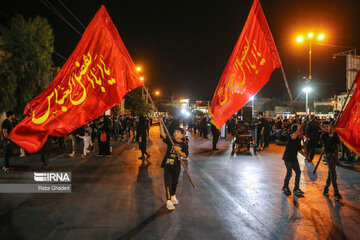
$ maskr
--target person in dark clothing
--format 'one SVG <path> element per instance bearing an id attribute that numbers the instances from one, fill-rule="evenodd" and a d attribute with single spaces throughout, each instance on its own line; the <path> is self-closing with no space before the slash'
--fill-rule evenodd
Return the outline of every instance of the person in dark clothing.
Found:
<path id="1" fill-rule="evenodd" d="M 332 183 L 334 190 L 334 196 L 335 200 L 339 200 L 343 198 L 342 197 L 339 192 L 337 184 L 337 181 L 336 166 L 338 158 L 338 146 L 340 143 L 339 138 L 335 131 L 334 127 L 331 127 L 329 122 L 326 121 L 322 123 L 323 131 L 324 131 L 321 135 L 321 142 L 324 148 L 326 158 L 328 166 L 328 175 L 325 187 L 324 188 L 323 195 L 328 196 L 329 188 Z"/>
<path id="2" fill-rule="evenodd" d="M 141 151 L 142 156 L 138 158 L 142 160 L 145 159 L 145 154 L 147 157 L 147 161 L 150 156 L 147 152 L 146 147 L 147 137 L 146 126 L 146 122 L 144 116 L 140 116 L 139 118 L 139 122 L 137 126 L 136 134 L 136 141 L 138 142 L 139 146 L 139 148 Z"/>
<path id="3" fill-rule="evenodd" d="M 264 119 L 263 114 L 261 111 L 258 116 L 258 121 L 256 125 L 257 140 L 256 144 L 257 146 L 257 150 L 261 150 L 263 149 L 264 141 L 265 118 Z"/>
<path id="4" fill-rule="evenodd" d="M 204 139 L 208 139 L 207 134 L 208 136 L 207 122 L 207 118 L 208 117 L 204 116 L 201 121 L 200 124 L 201 131 L 202 135 L 204 138 Z"/>
<path id="5" fill-rule="evenodd" d="M 101 156 L 105 155 L 107 157 L 111 157 L 110 148 L 110 126 L 108 118 L 105 116 L 101 116 L 100 119 L 100 121 L 97 127 L 98 127 L 99 133 L 99 137 L 98 141 L 99 145 L 99 152 L 97 155 L 97 156 Z"/>
<path id="6" fill-rule="evenodd" d="M 15 119 L 15 114 L 11 111 L 6 112 L 6 118 L 2 123 L 1 127 L 2 131 L 2 135 L 4 152 L 4 163 L 2 168 L 4 172 L 9 172 L 12 170 L 13 170 L 10 166 L 9 162 L 11 155 L 12 157 L 13 150 L 12 148 L 13 144 L 11 140 L 8 137 L 10 134 L 13 128 L 14 127 L 13 122 Z"/>
<path id="7" fill-rule="evenodd" d="M 299 187 L 301 172 L 297 156 L 299 151 L 304 157 L 305 155 L 301 147 L 301 124 L 294 124 L 291 128 L 291 133 L 289 137 L 283 157 L 287 171 L 284 181 L 284 184 L 282 190 L 286 195 L 291 195 L 291 192 L 289 188 L 289 182 L 292 175 L 292 170 L 294 170 L 296 175 L 295 178 L 295 185 L 293 191 L 294 195 L 303 196 L 304 193 Z"/>
<path id="8" fill-rule="evenodd" d="M 174 147 L 171 142 L 169 137 L 164 132 L 163 126 L 160 124 L 160 129 L 161 137 L 165 140 L 163 140 L 167 145 L 167 150 L 163 159 L 161 166 L 164 170 L 164 178 L 166 195 L 167 201 L 166 206 L 170 211 L 175 209 L 175 205 L 179 203 L 176 197 L 176 190 L 181 169 L 181 165 L 179 157 L 186 158 L 189 153 L 187 144 L 181 139 L 182 136 L 180 128 L 174 130 L 174 135 L 171 137 L 175 145 Z"/>
<path id="9" fill-rule="evenodd" d="M 213 146 L 212 149 L 214 150 L 218 150 L 216 146 L 217 146 L 218 140 L 219 140 L 220 132 L 213 123 L 212 125 L 211 123 L 211 131 L 213 136 L 212 145 Z"/>
<path id="10" fill-rule="evenodd" d="M 262 119 L 262 124 L 264 128 L 263 134 L 264 142 L 264 148 L 268 148 L 269 147 L 270 139 L 270 130 L 271 130 L 269 121 L 268 120 L 264 115 Z"/>
<path id="11" fill-rule="evenodd" d="M 308 122 L 306 128 L 307 146 L 308 154 L 307 159 L 310 163 L 313 159 L 315 154 L 315 150 L 317 145 L 319 141 L 319 131 L 320 129 L 319 124 L 315 116 L 311 116 L 311 121 Z"/>

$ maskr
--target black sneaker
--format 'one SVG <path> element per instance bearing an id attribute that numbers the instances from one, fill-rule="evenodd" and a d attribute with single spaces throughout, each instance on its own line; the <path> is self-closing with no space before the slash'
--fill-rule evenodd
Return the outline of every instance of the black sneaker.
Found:
<path id="1" fill-rule="evenodd" d="M 305 194 L 299 187 L 298 189 L 297 189 L 293 191 L 294 195 L 301 195 L 301 196 Z"/>
<path id="2" fill-rule="evenodd" d="M 334 199 L 338 201 L 342 199 L 342 196 L 338 193 L 334 195 Z"/>
<path id="3" fill-rule="evenodd" d="M 282 190 L 283 193 L 288 196 L 291 195 L 291 192 L 289 188 L 285 187 L 283 187 Z"/>

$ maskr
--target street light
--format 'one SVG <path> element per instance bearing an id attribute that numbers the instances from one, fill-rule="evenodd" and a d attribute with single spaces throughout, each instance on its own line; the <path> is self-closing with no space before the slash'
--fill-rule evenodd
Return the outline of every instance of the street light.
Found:
<path id="1" fill-rule="evenodd" d="M 321 41 L 324 40 L 325 36 L 323 33 L 316 33 L 310 32 L 307 34 L 307 38 L 309 43 L 309 76 L 308 78 L 310 82 L 312 78 L 311 73 L 311 66 L 312 44 L 313 40 L 316 34 L 316 39 L 317 41 Z M 305 38 L 301 35 L 299 35 L 296 39 L 297 42 L 300 43 L 304 42 L 305 40 Z"/>
<path id="2" fill-rule="evenodd" d="M 303 92 L 305 92 L 306 96 L 306 112 L 309 116 L 310 112 L 309 105 L 309 94 L 312 90 L 312 88 L 308 86 L 303 88 Z"/>
<path id="3" fill-rule="evenodd" d="M 137 68 L 136 66 L 136 71 L 140 72 L 142 69 L 139 65 Z"/>
<path id="4" fill-rule="evenodd" d="M 140 77 L 140 81 L 144 81 L 144 77 Z"/>
<path id="5" fill-rule="evenodd" d="M 160 91 L 156 91 L 155 94 L 155 95 L 159 96 L 160 95 Z"/>

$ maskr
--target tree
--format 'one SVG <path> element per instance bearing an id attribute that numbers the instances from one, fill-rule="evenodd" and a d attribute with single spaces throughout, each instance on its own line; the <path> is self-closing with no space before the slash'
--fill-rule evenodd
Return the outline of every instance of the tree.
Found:
<path id="1" fill-rule="evenodd" d="M 328 114 L 328 113 L 333 111 L 333 106 L 331 105 L 318 105 L 315 107 L 315 111 L 317 112 L 321 112 L 323 114 Z"/>
<path id="2" fill-rule="evenodd" d="M 36 17 L 27 21 L 20 15 L 17 15 L 10 20 L 9 28 L 4 27 L 0 27 L 0 32 L 2 36 L 2 40 L 0 44 L 0 49 L 1 53 L 0 60 L 0 112 L 12 109 L 18 114 L 22 114 L 25 105 L 33 98 L 44 90 L 48 82 L 53 64 L 51 57 L 54 50 L 54 38 L 53 31 L 47 20 L 41 17 Z"/>
<path id="3" fill-rule="evenodd" d="M 131 114 L 136 115 L 145 115 L 149 112 L 150 108 L 141 97 L 140 95 L 135 92 L 130 93 L 132 94 L 127 94 L 125 104 L 127 109 L 128 108 L 131 112 Z"/>

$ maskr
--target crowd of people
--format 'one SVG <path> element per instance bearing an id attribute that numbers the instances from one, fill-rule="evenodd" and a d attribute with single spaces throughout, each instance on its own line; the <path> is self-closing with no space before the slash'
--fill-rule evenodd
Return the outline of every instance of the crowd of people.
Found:
<path id="1" fill-rule="evenodd" d="M 293 191 L 294 195 L 303 196 L 304 192 L 298 187 L 301 173 L 297 157 L 298 152 L 304 155 L 306 161 L 312 162 L 314 158 L 316 147 L 323 147 L 325 154 L 325 159 L 328 163 L 329 171 L 328 179 L 324 188 L 324 195 L 328 195 L 329 187 L 332 183 L 335 193 L 335 198 L 338 200 L 342 198 L 337 187 L 335 169 L 338 158 L 338 143 L 341 147 L 341 160 L 354 161 L 356 156 L 338 139 L 333 127 L 337 114 L 332 118 L 322 119 L 312 116 L 279 117 L 275 118 L 268 116 L 261 112 L 256 117 L 250 118 L 247 122 L 236 115 L 229 119 L 223 128 L 224 138 L 235 139 L 237 133 L 240 129 L 251 134 L 255 152 L 268 148 L 271 143 L 277 142 L 287 144 L 283 157 L 286 169 L 286 174 L 282 191 L 287 195 L 291 194 L 289 187 L 289 181 L 292 175 L 292 171 L 296 171 L 295 184 Z M 138 143 L 141 155 L 138 159 L 149 162 L 150 155 L 147 150 L 147 144 L 150 140 L 149 130 L 153 123 L 153 118 L 145 116 L 117 115 L 108 116 L 102 115 L 97 119 L 86 124 L 68 135 L 71 141 L 71 151 L 67 156 L 74 157 L 81 142 L 82 146 L 81 156 L 85 158 L 91 152 L 95 152 L 97 143 L 97 157 L 111 157 L 111 151 L 110 140 L 117 141 L 125 141 L 129 143 Z M 176 188 L 180 172 L 180 160 L 187 160 L 189 153 L 189 140 L 186 134 L 186 130 L 205 139 L 213 138 L 212 150 L 217 150 L 217 143 L 221 132 L 213 125 L 209 116 L 196 116 L 179 120 L 175 117 L 166 115 L 160 119 L 167 128 L 164 129 L 160 123 L 160 135 L 168 147 L 161 165 L 164 169 L 164 177 L 167 202 L 166 206 L 169 210 L 173 210 L 178 202 L 176 195 Z M 8 137 L 15 124 L 15 116 L 13 112 L 7 112 L 5 121 L 1 124 L 2 134 L 2 140 L 4 151 L 4 161 L 3 170 L 8 173 L 12 170 L 9 160 L 12 154 L 14 145 Z M 40 151 L 43 167 L 47 168 L 49 164 L 48 155 L 51 144 L 59 144 L 59 148 L 65 148 L 65 137 L 49 137 Z M 20 152 L 20 156 L 24 156 L 24 152 Z"/>

